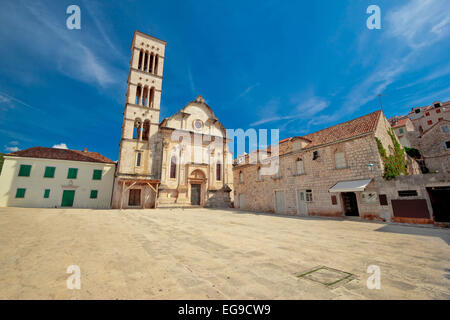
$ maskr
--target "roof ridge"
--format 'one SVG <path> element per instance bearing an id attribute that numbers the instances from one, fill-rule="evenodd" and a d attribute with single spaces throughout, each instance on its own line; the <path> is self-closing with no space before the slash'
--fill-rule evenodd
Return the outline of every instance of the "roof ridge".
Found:
<path id="1" fill-rule="evenodd" d="M 376 113 L 382 111 L 380 108 L 379 110 L 377 110 L 359 117 L 345 121 L 346 122 L 339 123 L 332 126 L 321 129 L 322 130 L 315 131 L 306 135 L 300 137 L 302 137 L 303 138 L 313 134 L 316 133 L 333 128 L 344 124 L 352 122 L 365 117 Z M 379 115 L 378 118 L 379 120 Z"/>

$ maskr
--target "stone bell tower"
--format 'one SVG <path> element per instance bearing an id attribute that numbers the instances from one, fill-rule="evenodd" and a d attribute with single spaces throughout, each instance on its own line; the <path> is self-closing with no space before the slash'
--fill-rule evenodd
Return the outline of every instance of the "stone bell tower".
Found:
<path id="1" fill-rule="evenodd" d="M 112 206 L 117 208 L 128 207 L 148 207 L 152 205 L 152 201 L 156 196 L 157 183 L 160 177 L 161 155 L 161 146 L 158 142 L 158 131 L 164 60 L 166 42 L 135 30 L 131 47 L 131 56 L 129 73 L 127 83 L 126 101 L 123 116 L 122 134 L 116 176 Z"/>

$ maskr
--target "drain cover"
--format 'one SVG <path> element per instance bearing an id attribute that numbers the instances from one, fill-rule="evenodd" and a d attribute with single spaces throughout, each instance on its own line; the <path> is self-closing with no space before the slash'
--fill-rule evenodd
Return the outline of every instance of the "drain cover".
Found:
<path id="1" fill-rule="evenodd" d="M 298 275 L 297 278 L 303 278 L 320 283 L 328 287 L 333 288 L 348 282 L 355 278 L 355 275 L 347 272 L 331 268 L 324 266 L 318 266 Z"/>

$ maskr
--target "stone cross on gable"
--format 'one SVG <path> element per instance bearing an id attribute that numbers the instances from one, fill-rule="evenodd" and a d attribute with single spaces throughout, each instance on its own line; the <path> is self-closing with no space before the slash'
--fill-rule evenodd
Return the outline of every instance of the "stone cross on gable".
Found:
<path id="1" fill-rule="evenodd" d="M 203 103 L 205 102 L 203 101 L 205 101 L 201 95 L 200 95 L 196 98 L 196 102 Z"/>

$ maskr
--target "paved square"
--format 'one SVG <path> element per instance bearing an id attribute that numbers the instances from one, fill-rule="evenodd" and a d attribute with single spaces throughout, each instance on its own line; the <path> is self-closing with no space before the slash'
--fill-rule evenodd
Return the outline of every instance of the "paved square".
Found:
<path id="1" fill-rule="evenodd" d="M 405 299 L 450 299 L 450 230 L 359 221 L 308 217 L 302 218 L 251 213 L 234 210 L 188 209 L 123 210 L 0 208 L 0 299 L 201 299 Z M 354 274 L 355 279 L 333 288 L 314 281 L 299 278 L 298 275 L 317 266 L 324 266 Z M 81 290 L 67 290 L 66 281 L 69 276 L 66 272 L 69 265 L 79 265 L 81 272 Z M 366 272 L 369 265 L 378 265 L 381 271 L 381 290 L 369 290 L 365 284 L 369 276 Z"/>

